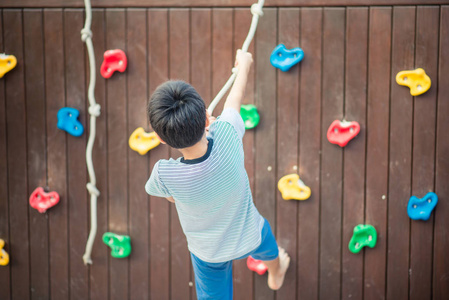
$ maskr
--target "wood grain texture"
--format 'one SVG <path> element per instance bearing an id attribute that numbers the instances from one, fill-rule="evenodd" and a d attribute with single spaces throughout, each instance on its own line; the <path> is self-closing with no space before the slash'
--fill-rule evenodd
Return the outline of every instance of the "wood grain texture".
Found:
<path id="1" fill-rule="evenodd" d="M 211 4 L 211 0 L 154 0 L 150 2 L 143 0 L 99 0 L 92 3 L 93 7 L 242 7 L 240 6 L 248 7 L 258 1 L 254 0 L 214 0 Z M 349 6 L 372 5 L 416 5 L 423 4 L 427 5 L 434 4 L 447 4 L 449 0 L 272 0 L 265 4 L 268 6 L 293 7 L 316 6 Z M 18 8 L 23 7 L 84 7 L 84 2 L 81 0 L 41 0 L 38 2 L 30 0 L 3 0 L 1 7 L 14 7 Z"/>
<path id="2" fill-rule="evenodd" d="M 387 292 L 387 299 L 408 299 L 409 263 L 409 248 L 410 220 L 406 212 L 407 202 L 410 196 L 411 190 L 412 145 L 413 115 L 413 99 L 408 88 L 398 85 L 395 81 L 396 74 L 400 71 L 410 69 L 414 64 L 415 40 L 415 7 L 394 7 L 393 11 L 391 79 L 390 129 L 389 148 L 389 172 L 388 221 Z"/>

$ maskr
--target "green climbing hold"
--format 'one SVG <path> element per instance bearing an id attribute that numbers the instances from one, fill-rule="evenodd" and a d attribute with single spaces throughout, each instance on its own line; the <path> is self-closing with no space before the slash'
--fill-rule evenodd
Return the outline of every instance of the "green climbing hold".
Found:
<path id="1" fill-rule="evenodd" d="M 104 243 L 109 246 L 112 250 L 111 255 L 116 258 L 124 258 L 130 255 L 131 251 L 130 237 L 126 235 L 120 235 L 108 232 L 107 232 L 105 233 L 104 233 L 102 238 Z"/>
<path id="2" fill-rule="evenodd" d="M 245 129 L 251 129 L 255 127 L 259 124 L 260 118 L 256 106 L 251 104 L 246 104 L 248 105 L 241 105 L 241 108 L 240 113 L 245 125 Z"/>
<path id="3" fill-rule="evenodd" d="M 350 241 L 348 246 L 349 250 L 353 253 L 358 253 L 363 247 L 368 246 L 372 248 L 376 245 L 377 239 L 377 232 L 375 228 L 371 225 L 365 225 L 361 224 L 354 227 L 353 235 Z"/>

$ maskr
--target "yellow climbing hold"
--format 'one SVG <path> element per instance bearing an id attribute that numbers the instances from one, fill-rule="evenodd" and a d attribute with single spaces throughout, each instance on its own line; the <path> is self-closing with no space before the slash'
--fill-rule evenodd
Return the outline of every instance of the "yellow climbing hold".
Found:
<path id="1" fill-rule="evenodd" d="M 150 150 L 154 148 L 160 144 L 160 140 L 157 137 L 155 132 L 147 133 L 146 133 L 142 127 L 139 127 L 132 133 L 129 139 L 129 145 L 132 150 L 137 151 L 140 155 L 144 155 Z"/>
<path id="2" fill-rule="evenodd" d="M 311 195 L 311 189 L 307 186 L 300 180 L 299 175 L 295 174 L 290 174 L 281 178 L 278 183 L 278 188 L 280 191 L 284 200 L 304 200 L 308 199 Z"/>
<path id="3" fill-rule="evenodd" d="M 4 240 L 2 239 L 0 239 L 0 264 L 1 266 L 5 266 L 8 265 L 9 261 L 9 256 L 8 254 L 3 248 L 5 244 Z"/>
<path id="4" fill-rule="evenodd" d="M 416 96 L 420 95 L 424 93 L 429 89 L 431 85 L 431 81 L 429 77 L 422 68 L 418 68 L 415 70 L 407 70 L 399 72 L 396 76 L 396 81 L 399 85 L 408 86 L 410 89 L 410 93 L 412 96 Z"/>
<path id="5" fill-rule="evenodd" d="M 17 60 L 15 56 L 11 55 L 7 55 L 3 53 L 4 54 L 0 54 L 0 77 L 1 79 L 4 75 L 15 67 L 17 63 Z"/>

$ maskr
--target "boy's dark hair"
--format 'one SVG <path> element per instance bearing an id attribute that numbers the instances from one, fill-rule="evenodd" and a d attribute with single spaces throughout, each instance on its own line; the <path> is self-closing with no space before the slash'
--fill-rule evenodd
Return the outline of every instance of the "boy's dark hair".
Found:
<path id="1" fill-rule="evenodd" d="M 195 89 L 190 85 L 182 81 L 167 81 L 159 86 L 152 95 L 148 103 L 147 112 L 150 123 L 153 129 L 165 143 L 174 148 L 180 149 L 192 146 L 198 142 L 204 134 L 206 119 L 205 103 Z"/>

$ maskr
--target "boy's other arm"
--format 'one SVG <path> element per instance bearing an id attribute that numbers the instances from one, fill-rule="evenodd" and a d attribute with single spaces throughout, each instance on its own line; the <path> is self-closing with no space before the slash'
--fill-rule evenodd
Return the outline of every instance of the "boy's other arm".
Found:
<path id="1" fill-rule="evenodd" d="M 240 111 L 241 104 L 245 95 L 246 86 L 247 84 L 248 74 L 253 61 L 251 53 L 243 52 L 239 49 L 237 50 L 236 61 L 235 66 L 238 67 L 238 72 L 234 83 L 232 87 L 224 105 L 224 109 L 229 108 L 234 108 L 237 112 L 241 112 Z"/>

